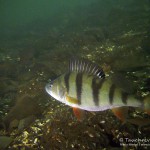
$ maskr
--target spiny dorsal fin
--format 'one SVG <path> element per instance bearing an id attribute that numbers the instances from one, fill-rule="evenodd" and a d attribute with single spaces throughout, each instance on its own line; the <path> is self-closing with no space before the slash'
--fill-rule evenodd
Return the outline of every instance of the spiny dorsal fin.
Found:
<path id="1" fill-rule="evenodd" d="M 105 78 L 105 75 L 103 70 L 95 64 L 87 60 L 77 59 L 71 59 L 69 63 L 69 71 L 72 72 L 76 72 L 87 73 L 87 74 L 96 76 L 100 78 Z"/>

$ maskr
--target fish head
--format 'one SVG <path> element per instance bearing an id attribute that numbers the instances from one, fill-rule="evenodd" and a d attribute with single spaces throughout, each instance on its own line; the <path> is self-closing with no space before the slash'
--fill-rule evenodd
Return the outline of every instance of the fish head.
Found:
<path id="1" fill-rule="evenodd" d="M 61 102 L 65 103 L 65 97 L 66 89 L 62 81 L 61 77 L 60 77 L 56 79 L 47 84 L 46 83 L 45 89 L 47 93 L 57 100 Z"/>

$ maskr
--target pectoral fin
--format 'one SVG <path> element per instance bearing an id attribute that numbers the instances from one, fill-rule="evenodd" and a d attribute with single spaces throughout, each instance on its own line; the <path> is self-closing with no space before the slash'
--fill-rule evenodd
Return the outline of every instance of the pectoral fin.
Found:
<path id="1" fill-rule="evenodd" d="M 79 121 L 82 121 L 84 117 L 85 111 L 78 108 L 73 107 L 73 111 L 75 116 L 76 116 Z"/>
<path id="2" fill-rule="evenodd" d="M 128 107 L 116 107 L 118 108 L 113 108 L 112 111 L 116 117 L 122 121 L 123 122 L 125 122 L 127 118 L 128 114 Z"/>
<path id="3" fill-rule="evenodd" d="M 71 97 L 67 95 L 66 98 L 67 101 L 72 104 L 78 104 L 78 99 Z"/>

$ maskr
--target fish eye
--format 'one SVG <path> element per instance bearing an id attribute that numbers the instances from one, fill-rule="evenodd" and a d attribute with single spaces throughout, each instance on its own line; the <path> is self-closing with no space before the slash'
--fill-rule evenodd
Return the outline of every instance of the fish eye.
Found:
<path id="1" fill-rule="evenodd" d="M 52 88 L 53 84 L 52 83 L 48 83 L 47 86 L 48 88 Z"/>
<path id="2" fill-rule="evenodd" d="M 50 84 L 50 86 L 49 84 L 50 88 L 54 85 Z"/>

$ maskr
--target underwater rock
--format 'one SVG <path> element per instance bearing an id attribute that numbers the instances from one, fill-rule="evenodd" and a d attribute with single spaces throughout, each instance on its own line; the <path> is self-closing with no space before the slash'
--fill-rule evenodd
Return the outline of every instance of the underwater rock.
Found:
<path id="1" fill-rule="evenodd" d="M 0 136 L 0 149 L 3 150 L 9 146 L 9 144 L 14 140 L 10 137 L 4 136 Z"/>
<path id="2" fill-rule="evenodd" d="M 37 98 L 36 97 L 32 97 L 25 95 L 27 96 L 24 96 L 18 99 L 18 101 L 17 101 L 15 106 L 12 108 L 4 119 L 4 122 L 7 130 L 9 127 L 11 122 L 16 119 L 19 120 L 23 119 L 29 116 L 34 115 L 36 116 L 41 114 L 41 110 L 40 107 L 37 102 Z"/>
<path id="3" fill-rule="evenodd" d="M 28 117 L 20 120 L 18 127 L 18 130 L 21 131 L 27 127 L 34 121 L 36 117 L 33 115 L 32 115 Z"/>
<path id="4" fill-rule="evenodd" d="M 11 130 L 18 127 L 19 121 L 20 120 L 15 119 L 14 120 L 10 122 L 9 129 L 10 130 Z"/>

